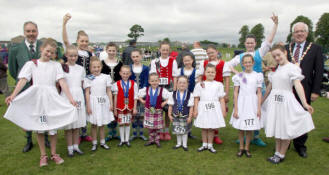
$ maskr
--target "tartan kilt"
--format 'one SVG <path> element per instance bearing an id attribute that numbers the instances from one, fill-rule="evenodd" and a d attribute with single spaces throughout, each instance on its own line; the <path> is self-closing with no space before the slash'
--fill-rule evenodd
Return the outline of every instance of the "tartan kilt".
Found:
<path id="1" fill-rule="evenodd" d="M 132 111 L 130 111 L 127 109 L 123 110 L 124 111 L 117 110 L 117 121 L 119 125 L 127 124 L 131 124 L 132 119 L 133 121 Z M 130 115 L 130 122 L 128 123 L 123 123 L 123 117 L 129 116 L 127 115 Z"/>
<path id="2" fill-rule="evenodd" d="M 188 117 L 187 115 L 182 117 L 177 116 L 173 116 L 173 122 L 172 133 L 175 134 L 187 134 L 191 129 L 192 124 L 191 126 L 192 121 L 190 124 L 187 123 Z M 177 129 L 177 128 L 181 128 L 182 129 Z"/>
<path id="3" fill-rule="evenodd" d="M 163 118 L 163 114 L 162 109 L 158 110 L 153 114 L 151 112 L 148 108 L 145 107 L 144 125 L 144 128 L 153 129 L 162 129 L 164 125 Z"/>

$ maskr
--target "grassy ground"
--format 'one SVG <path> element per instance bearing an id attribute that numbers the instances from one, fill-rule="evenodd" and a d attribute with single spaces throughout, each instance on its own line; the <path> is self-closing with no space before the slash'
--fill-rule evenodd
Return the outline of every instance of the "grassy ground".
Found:
<path id="1" fill-rule="evenodd" d="M 253 156 L 251 159 L 244 157 L 238 159 L 235 155 L 239 147 L 235 142 L 238 132 L 229 125 L 225 128 L 220 129 L 220 136 L 224 140 L 224 144 L 215 147 L 219 153 L 213 154 L 207 151 L 199 154 L 196 150 L 200 145 L 201 131 L 197 128 L 193 128 L 193 132 L 199 139 L 188 141 L 189 151 L 185 153 L 182 149 L 176 150 L 172 149 L 176 142 L 175 137 L 170 141 L 161 142 L 162 148 L 159 149 L 154 146 L 148 147 L 143 146 L 144 142 L 140 140 L 133 141 L 131 149 L 126 147 L 121 148 L 117 148 L 118 140 L 108 142 L 112 149 L 108 150 L 99 149 L 94 153 L 90 152 L 91 147 L 90 143 L 83 142 L 80 147 L 86 154 L 82 156 L 77 156 L 70 158 L 66 156 L 66 145 L 63 131 L 59 131 L 57 151 L 65 160 L 64 165 L 56 165 L 51 160 L 49 166 L 43 168 L 39 168 L 39 151 L 35 137 L 33 137 L 34 147 L 29 153 L 22 153 L 21 151 L 26 141 L 24 137 L 24 132 L 18 127 L 4 118 L 0 118 L 0 143 L 1 147 L 0 152 L 0 175 L 25 174 L 29 174 L 33 175 L 42 174 L 54 175 L 61 174 L 94 174 L 101 175 L 124 174 L 174 174 L 176 175 L 195 174 L 274 174 L 315 175 L 328 174 L 329 164 L 329 144 L 321 141 L 321 138 L 329 135 L 329 116 L 328 99 L 321 98 L 311 105 L 316 109 L 313 117 L 316 129 L 309 134 L 309 138 L 307 142 L 309 158 L 304 159 L 299 157 L 292 146 L 288 152 L 284 163 L 277 165 L 270 164 L 265 159 L 273 154 L 274 146 L 274 139 L 270 138 L 265 138 L 263 131 L 261 135 L 263 139 L 269 145 L 264 148 L 251 145 L 251 152 Z M 4 97 L 0 94 L 0 113 L 1 117 L 5 113 L 6 107 L 4 103 Z M 230 110 L 226 119 L 227 125 L 229 120 L 232 108 L 232 101 L 229 105 Z M 12 78 L 9 84 L 13 84 Z"/>

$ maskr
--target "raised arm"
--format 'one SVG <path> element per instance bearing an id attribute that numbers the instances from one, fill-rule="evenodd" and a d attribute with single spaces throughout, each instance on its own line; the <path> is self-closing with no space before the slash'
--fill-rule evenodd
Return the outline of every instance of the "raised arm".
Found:
<path id="1" fill-rule="evenodd" d="M 68 12 L 63 18 L 63 24 L 62 28 L 63 26 L 62 31 L 63 42 L 66 48 L 67 47 L 70 45 L 68 38 L 66 27 L 67 22 L 71 19 L 71 16 Z"/>
<path id="2" fill-rule="evenodd" d="M 271 18 L 274 24 L 271 32 L 267 38 L 267 42 L 271 44 L 272 43 L 274 38 L 277 31 L 278 25 L 278 16 L 276 16 L 273 12 L 273 14 Z"/>

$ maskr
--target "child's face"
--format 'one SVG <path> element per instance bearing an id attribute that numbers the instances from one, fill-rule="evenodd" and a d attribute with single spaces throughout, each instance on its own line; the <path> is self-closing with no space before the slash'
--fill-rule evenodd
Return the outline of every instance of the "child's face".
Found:
<path id="1" fill-rule="evenodd" d="M 217 59 L 218 55 L 218 51 L 212 48 L 208 48 L 207 51 L 208 58 L 212 61 L 213 60 Z"/>
<path id="2" fill-rule="evenodd" d="M 116 47 L 115 47 L 109 46 L 111 47 L 108 47 L 106 51 L 108 55 L 109 58 L 114 58 L 116 56 L 117 52 Z"/>
<path id="3" fill-rule="evenodd" d="M 77 41 L 78 48 L 82 50 L 88 50 L 89 39 L 88 36 L 80 36 L 78 40 Z"/>
<path id="4" fill-rule="evenodd" d="M 216 69 L 213 67 L 208 67 L 207 69 L 206 67 L 205 73 L 206 79 L 210 81 L 214 80 L 214 79 L 216 75 Z"/>
<path id="5" fill-rule="evenodd" d="M 168 57 L 169 55 L 170 50 L 170 46 L 167 44 L 163 44 L 162 46 L 161 44 L 160 50 L 159 48 L 162 57 Z"/>
<path id="6" fill-rule="evenodd" d="M 133 62 L 137 64 L 139 64 L 141 61 L 142 57 L 140 53 L 136 51 L 135 51 L 131 53 L 131 57 Z"/>
<path id="7" fill-rule="evenodd" d="M 93 75 L 98 76 L 96 75 L 100 75 L 102 67 L 102 65 L 100 61 L 93 61 L 92 63 L 91 61 L 90 71 Z"/>
<path id="8" fill-rule="evenodd" d="M 187 89 L 188 85 L 188 80 L 185 78 L 179 78 L 177 81 L 177 86 L 179 90 L 183 91 Z"/>
<path id="9" fill-rule="evenodd" d="M 254 65 L 253 58 L 251 57 L 245 57 L 243 60 L 242 64 L 245 68 L 246 72 L 247 70 L 248 72 L 253 70 L 253 63 Z"/>
<path id="10" fill-rule="evenodd" d="M 71 64 L 75 64 L 78 58 L 78 51 L 74 49 L 70 49 L 72 50 L 67 50 L 66 54 L 64 55 L 66 56 L 69 63 Z"/>
<path id="11" fill-rule="evenodd" d="M 43 48 L 41 48 L 41 58 L 42 58 L 47 61 L 53 58 L 56 53 L 54 52 L 56 52 L 56 48 L 53 47 L 49 45 L 48 45 Z"/>
<path id="12" fill-rule="evenodd" d="M 245 42 L 245 47 L 248 52 L 253 52 L 254 51 L 256 46 L 256 42 L 254 38 L 247 38 Z"/>
<path id="13" fill-rule="evenodd" d="M 149 83 L 153 88 L 158 87 L 159 83 L 159 77 L 157 76 L 153 76 L 149 77 Z"/>
<path id="14" fill-rule="evenodd" d="M 193 61 L 192 57 L 190 56 L 185 56 L 184 55 L 183 60 L 184 67 L 192 67 Z"/>
<path id="15" fill-rule="evenodd" d="M 280 49 L 276 49 L 271 52 L 271 53 L 273 57 L 278 64 L 283 65 L 287 60 L 287 52 L 285 51 L 281 51 Z"/>
<path id="16" fill-rule="evenodd" d="M 127 80 L 128 80 L 131 74 L 131 73 L 130 69 L 126 68 L 121 68 L 121 69 L 119 73 L 122 79 L 126 81 Z"/>

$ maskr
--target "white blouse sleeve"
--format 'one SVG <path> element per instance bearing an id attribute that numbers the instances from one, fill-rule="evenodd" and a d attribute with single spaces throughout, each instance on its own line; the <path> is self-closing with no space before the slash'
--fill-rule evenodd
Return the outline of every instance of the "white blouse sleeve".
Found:
<path id="1" fill-rule="evenodd" d="M 112 89 L 111 89 L 113 93 L 114 94 L 118 94 L 118 88 L 117 83 L 115 83 L 112 85 Z"/>
<path id="2" fill-rule="evenodd" d="M 228 65 L 226 61 L 224 64 L 222 75 L 223 73 L 223 77 L 226 77 L 231 76 L 231 71 L 230 70 L 229 63 Z"/>
<path id="3" fill-rule="evenodd" d="M 194 89 L 194 93 L 193 91 L 194 97 L 200 97 L 201 93 L 201 88 L 202 88 L 200 84 L 201 83 L 197 83 Z"/>
<path id="4" fill-rule="evenodd" d="M 180 73 L 178 70 L 178 66 L 176 60 L 175 61 L 174 59 L 173 63 L 172 67 L 173 65 L 172 70 L 172 75 L 173 77 L 177 77 L 181 74 Z"/>
<path id="5" fill-rule="evenodd" d="M 292 64 L 290 71 L 288 74 L 291 82 L 292 81 L 293 81 L 297 79 L 299 80 L 303 80 L 304 78 L 304 76 L 302 75 L 300 67 L 297 66 Z"/>
<path id="6" fill-rule="evenodd" d="M 64 72 L 62 67 L 60 63 L 55 62 L 56 64 L 56 80 L 57 82 L 60 78 L 61 79 L 65 77 L 64 75 Z"/>
<path id="7" fill-rule="evenodd" d="M 203 59 L 199 65 L 199 68 L 196 70 L 200 70 L 198 72 L 198 76 L 202 76 L 204 73 L 204 61 Z"/>
<path id="8" fill-rule="evenodd" d="M 33 66 L 35 66 L 33 62 L 31 61 L 27 61 L 29 62 L 26 62 L 20 71 L 18 77 L 18 79 L 20 79 L 24 78 L 28 80 L 29 81 L 31 80 L 32 76 L 32 72 Z"/>
<path id="9" fill-rule="evenodd" d="M 140 98 L 144 98 L 146 95 L 146 87 L 143 88 L 138 91 L 138 97 Z"/>
<path id="10" fill-rule="evenodd" d="M 224 88 L 222 83 L 218 82 L 219 85 L 217 93 L 218 98 L 223 98 L 225 95 Z"/>
<path id="11" fill-rule="evenodd" d="M 86 76 L 86 70 L 85 72 L 84 68 L 81 67 L 82 72 L 81 70 L 82 74 L 81 72 L 81 80 L 83 81 Z"/>
<path id="12" fill-rule="evenodd" d="M 168 101 L 168 105 L 174 105 L 173 92 L 170 92 L 169 95 Z"/>
<path id="13" fill-rule="evenodd" d="M 188 107 L 190 107 L 194 106 L 194 97 L 193 93 L 190 93 L 190 97 L 188 101 Z"/>
<path id="14" fill-rule="evenodd" d="M 137 100 L 138 98 L 138 88 L 137 83 L 134 83 L 134 99 Z"/>
<path id="15" fill-rule="evenodd" d="M 261 73 L 257 73 L 257 87 L 262 87 L 264 80 L 263 74 Z"/>
<path id="16" fill-rule="evenodd" d="M 106 85 L 107 87 L 111 87 L 112 85 L 112 79 L 110 75 L 106 75 Z"/>
<path id="17" fill-rule="evenodd" d="M 84 82 L 83 87 L 85 89 L 91 87 L 92 81 L 91 83 L 92 80 L 87 79 L 89 78 L 84 78 Z"/>
<path id="18" fill-rule="evenodd" d="M 234 86 L 240 86 L 240 79 L 239 75 L 241 74 L 242 76 L 242 73 L 241 73 L 234 75 L 232 78 L 232 79 Z"/>
<path id="19" fill-rule="evenodd" d="M 167 89 L 163 88 L 162 94 L 162 98 L 166 100 L 169 98 L 169 91 Z"/>

